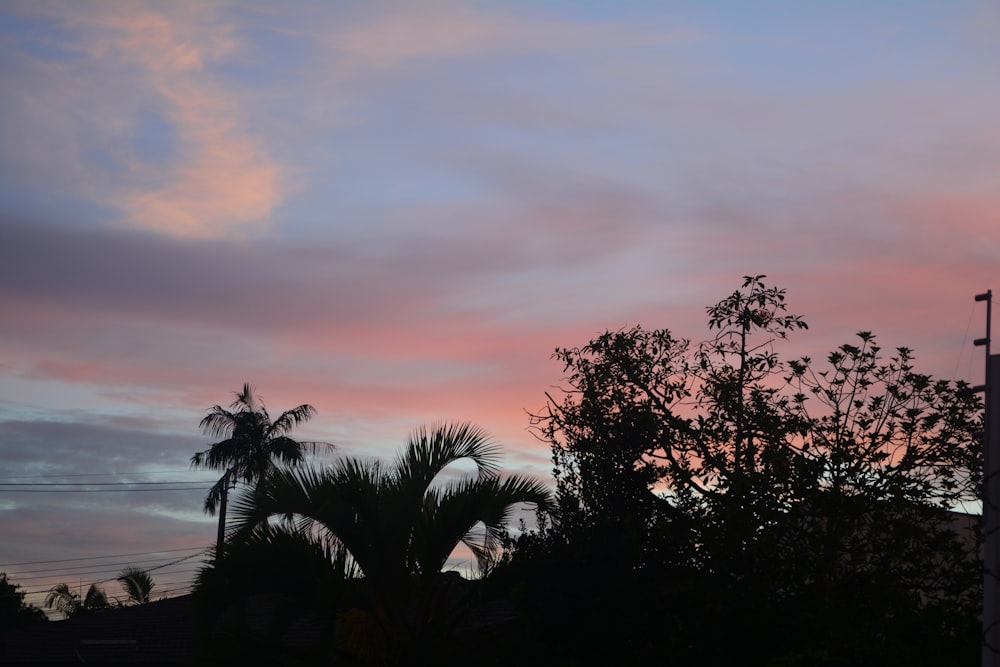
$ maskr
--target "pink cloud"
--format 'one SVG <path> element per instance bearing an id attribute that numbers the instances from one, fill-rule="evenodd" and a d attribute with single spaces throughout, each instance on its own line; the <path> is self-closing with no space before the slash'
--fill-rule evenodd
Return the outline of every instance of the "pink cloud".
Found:
<path id="1" fill-rule="evenodd" d="M 84 54 L 86 66 L 62 64 L 44 68 L 54 87 L 46 91 L 44 104 L 75 108 L 75 114 L 60 113 L 62 122 L 75 119 L 75 125 L 60 130 L 77 134 L 73 143 L 88 146 L 92 134 L 102 138 L 93 148 L 109 154 L 124 167 L 125 175 L 119 176 L 101 204 L 118 208 L 123 224 L 172 236 L 194 238 L 254 235 L 270 227 L 274 211 L 288 195 L 286 168 L 274 159 L 266 138 L 254 132 L 236 89 L 214 73 L 215 66 L 239 55 L 243 47 L 231 24 L 221 20 L 222 6 L 197 3 L 172 3 L 168 5 L 90 3 L 83 8 L 77 4 L 24 5 L 25 13 L 38 14 L 58 22 L 67 32 L 60 47 Z M 154 109 L 170 124 L 174 137 L 169 161 L 142 159 L 130 144 L 137 112 Z M 73 161 L 86 161 L 85 150 L 70 156 Z"/>

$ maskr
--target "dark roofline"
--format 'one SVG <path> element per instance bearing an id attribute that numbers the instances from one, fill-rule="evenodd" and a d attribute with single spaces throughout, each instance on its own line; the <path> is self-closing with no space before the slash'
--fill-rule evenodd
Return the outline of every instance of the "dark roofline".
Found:
<path id="1" fill-rule="evenodd" d="M 77 664 L 81 662 L 106 664 L 125 663 L 190 664 L 192 653 L 192 629 L 191 596 L 186 595 L 107 611 L 92 615 L 28 626 L 0 635 L 0 663 L 5 665 L 58 664 Z"/>

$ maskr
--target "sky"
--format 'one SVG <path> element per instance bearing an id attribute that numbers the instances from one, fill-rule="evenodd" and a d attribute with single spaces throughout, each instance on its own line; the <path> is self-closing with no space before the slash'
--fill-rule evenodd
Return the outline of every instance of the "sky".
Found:
<path id="1" fill-rule="evenodd" d="M 215 540 L 215 520 L 200 511 L 213 472 L 189 471 L 190 457 L 212 443 L 197 426 L 212 405 L 229 403 L 245 381 L 253 384 L 273 414 L 309 402 L 319 415 L 294 434 L 335 444 L 335 455 L 392 457 L 416 427 L 465 420 L 485 428 L 506 450 L 505 469 L 551 481 L 550 451 L 531 431 L 529 416 L 564 379 L 554 348 L 580 346 L 603 331 L 638 325 L 697 340 L 707 336 L 705 308 L 737 289 L 744 275 L 765 274 L 809 324 L 780 353 L 818 357 L 870 329 L 887 351 L 902 345 L 915 349 L 918 369 L 944 379 L 982 382 L 985 305 L 972 297 L 1000 285 L 1000 7 L 977 1 L 539 2 L 122 2 L 5 0 L 0 6 L 0 568 L 34 595 L 60 580 L 85 586 L 131 564 L 152 567 L 197 554 Z M 159 569 L 160 593 L 185 591 L 198 560 Z M 189 484 L 103 487 L 9 485 L 153 481 Z"/>

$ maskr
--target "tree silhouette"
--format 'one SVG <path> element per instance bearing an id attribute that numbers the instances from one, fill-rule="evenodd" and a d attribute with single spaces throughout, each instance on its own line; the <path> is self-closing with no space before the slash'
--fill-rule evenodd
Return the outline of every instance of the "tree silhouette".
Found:
<path id="1" fill-rule="evenodd" d="M 26 595 L 19 585 L 10 583 L 7 578 L 6 573 L 0 572 L 0 627 L 7 629 L 12 629 L 37 622 L 48 620 L 43 611 L 23 601 Z"/>
<path id="2" fill-rule="evenodd" d="M 480 428 L 467 424 L 445 424 L 429 429 L 420 428 L 412 434 L 405 449 L 388 467 L 377 461 L 346 457 L 321 470 L 306 467 L 271 470 L 260 479 L 254 492 L 241 495 L 234 503 L 232 541 L 241 542 L 260 530 L 273 530 L 268 520 L 281 516 L 283 529 L 343 548 L 363 574 L 365 582 L 374 595 L 374 621 L 384 628 L 388 640 L 410 642 L 426 630 L 435 583 L 450 554 L 462 542 L 484 563 L 499 546 L 499 538 L 516 504 L 528 502 L 547 509 L 551 495 L 542 483 L 517 475 L 501 478 L 497 473 L 500 451 Z M 449 465 L 465 458 L 476 464 L 477 473 L 450 481 L 442 481 L 441 474 Z"/>
<path id="3" fill-rule="evenodd" d="M 219 481 L 210 489 L 204 504 L 205 512 L 212 516 L 220 508 L 218 549 L 217 556 L 221 555 L 225 526 L 226 498 L 229 489 L 239 481 L 252 486 L 277 463 L 294 466 L 302 462 L 306 451 L 324 443 L 298 441 L 287 435 L 293 428 L 309 420 L 316 412 L 312 405 L 304 404 L 284 412 L 272 421 L 263 401 L 255 394 L 251 384 L 245 383 L 228 410 L 216 404 L 200 422 L 200 427 L 207 435 L 223 438 L 208 449 L 192 456 L 192 467 L 225 471 Z"/>
<path id="4" fill-rule="evenodd" d="M 709 338 L 696 346 L 664 329 L 633 328 L 606 332 L 581 347 L 555 350 L 567 377 L 561 394 L 548 394 L 548 404 L 534 419 L 540 436 L 552 446 L 559 500 L 553 529 L 533 542 L 534 551 L 572 553 L 575 561 L 612 565 L 605 577 L 633 582 L 649 576 L 674 597 L 671 606 L 688 610 L 672 624 L 683 631 L 678 661 L 693 660 L 699 649 L 721 662 L 748 659 L 746 644 L 784 646 L 789 654 L 819 651 L 860 664 L 902 662 L 902 656 L 946 655 L 974 620 L 980 579 L 972 520 L 949 511 L 975 500 L 980 485 L 982 406 L 967 383 L 940 381 L 915 371 L 912 352 L 904 347 L 885 357 L 869 331 L 827 356 L 825 365 L 806 358 L 783 362 L 777 348 L 790 333 L 807 328 L 803 319 L 786 311 L 784 290 L 767 285 L 761 276 L 747 276 L 737 290 L 707 310 Z M 721 644 L 700 633 L 725 626 L 732 641 Z M 949 638 L 932 647 L 931 637 Z"/>
<path id="5" fill-rule="evenodd" d="M 136 604 L 143 604 L 150 601 L 150 594 L 155 585 L 154 581 L 147 571 L 137 567 L 125 567 L 116 579 L 121 585 L 129 600 Z"/>
<path id="6" fill-rule="evenodd" d="M 46 608 L 55 609 L 68 618 L 81 615 L 86 615 L 106 610 L 112 606 L 103 590 L 95 584 L 91 584 L 83 599 L 65 583 L 61 583 L 52 587 L 46 596 L 44 603 Z"/>

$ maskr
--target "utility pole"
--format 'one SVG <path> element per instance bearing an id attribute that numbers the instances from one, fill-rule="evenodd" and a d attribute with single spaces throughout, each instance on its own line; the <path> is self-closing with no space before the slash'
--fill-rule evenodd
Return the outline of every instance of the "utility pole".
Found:
<path id="1" fill-rule="evenodd" d="M 225 542 L 225 530 L 228 492 L 230 484 L 231 469 L 227 469 L 223 477 L 223 482 L 220 501 L 219 514 L 219 520 L 217 540 L 215 559 L 217 564 L 222 561 Z"/>
<path id="2" fill-rule="evenodd" d="M 998 611 L 998 597 L 1000 593 L 1000 355 L 991 356 L 991 324 L 992 290 L 975 296 L 975 301 L 987 301 L 986 324 L 986 337 L 974 340 L 974 346 L 985 346 L 985 384 L 974 387 L 975 391 L 984 393 L 985 420 L 983 436 L 983 486 L 982 491 L 983 551 L 982 667 L 1000 667 L 1000 615 Z"/>

